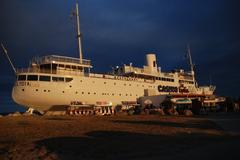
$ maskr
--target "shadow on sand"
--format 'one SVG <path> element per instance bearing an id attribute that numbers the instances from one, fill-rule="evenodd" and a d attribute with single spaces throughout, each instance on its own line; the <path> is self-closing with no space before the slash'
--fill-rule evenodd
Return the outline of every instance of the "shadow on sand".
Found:
<path id="1" fill-rule="evenodd" d="M 111 122 L 118 123 L 140 125 L 154 125 L 170 127 L 187 128 L 207 129 L 211 129 L 222 130 L 222 128 L 221 127 L 217 125 L 213 122 L 206 120 L 202 121 L 204 120 L 199 121 L 195 120 L 189 120 L 184 123 L 180 122 L 182 123 L 171 122 L 167 121 L 166 122 L 162 121 L 137 121 L 119 120 L 115 120 Z"/>
<path id="2" fill-rule="evenodd" d="M 54 153 L 61 159 L 148 159 L 152 157 L 170 158 L 181 153 L 185 152 L 191 149 L 197 148 L 201 146 L 214 143 L 223 140 L 223 137 L 219 136 L 214 137 L 203 134 L 180 134 L 172 136 L 152 135 L 138 133 L 134 133 L 117 131 L 94 131 L 86 134 L 86 137 L 59 137 L 46 139 L 38 141 L 35 143 L 38 148 L 45 147 L 49 153 Z"/>

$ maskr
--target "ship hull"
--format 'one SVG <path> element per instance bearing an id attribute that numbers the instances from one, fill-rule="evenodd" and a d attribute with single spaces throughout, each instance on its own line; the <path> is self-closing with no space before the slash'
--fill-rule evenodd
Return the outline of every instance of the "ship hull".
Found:
<path id="1" fill-rule="evenodd" d="M 158 92 L 158 85 L 164 85 L 173 86 L 177 87 L 177 83 L 171 82 L 164 82 L 166 83 L 156 81 L 151 83 L 147 83 L 143 81 L 131 79 L 127 78 L 128 80 L 115 77 L 113 78 L 101 78 L 82 76 L 70 76 L 74 79 L 70 82 L 52 82 L 30 81 L 17 81 L 12 91 L 12 96 L 14 101 L 19 104 L 23 106 L 30 107 L 39 110 L 44 111 L 48 110 L 53 106 L 60 105 L 83 104 L 95 104 L 98 102 L 102 102 L 110 104 L 114 106 L 121 105 L 123 101 L 136 101 L 137 98 L 144 95 L 144 90 L 150 90 L 156 94 L 170 94 L 165 92 Z"/>

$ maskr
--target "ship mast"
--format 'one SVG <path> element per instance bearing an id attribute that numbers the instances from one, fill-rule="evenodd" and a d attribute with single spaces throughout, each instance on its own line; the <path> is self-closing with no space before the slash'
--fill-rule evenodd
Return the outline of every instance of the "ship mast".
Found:
<path id="1" fill-rule="evenodd" d="M 83 57 L 81 56 L 83 56 L 82 53 L 81 37 L 80 27 L 79 12 L 78 6 L 78 2 L 76 2 L 76 16 L 77 28 L 77 32 L 78 46 L 79 56 L 80 62 L 82 65 L 82 61 Z"/>
<path id="2" fill-rule="evenodd" d="M 4 43 L 1 43 L 1 47 L 7 58 L 15 74 L 17 73 L 16 69 L 13 64 L 8 54 L 8 52 L 4 45 L 2 44 Z"/>
<path id="3" fill-rule="evenodd" d="M 187 56 L 189 60 L 189 63 L 191 72 L 193 79 L 194 84 L 197 85 L 196 82 L 195 78 L 194 65 L 192 61 L 192 59 L 190 46 L 188 43 L 187 48 Z"/>

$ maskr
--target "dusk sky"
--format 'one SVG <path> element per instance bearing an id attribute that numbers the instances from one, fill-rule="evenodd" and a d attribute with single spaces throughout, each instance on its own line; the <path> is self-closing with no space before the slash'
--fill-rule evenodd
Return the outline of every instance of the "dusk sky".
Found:
<path id="1" fill-rule="evenodd" d="M 133 63 L 134 66 L 142 67 L 145 63 L 145 54 L 150 53 L 157 53 L 158 65 L 165 71 L 169 71 L 173 69 L 180 68 L 189 69 L 185 56 L 187 43 L 191 46 L 193 61 L 196 66 L 197 81 L 201 85 L 208 85 L 210 82 L 217 86 L 216 93 L 220 95 L 239 97 L 240 87 L 240 76 L 239 72 L 240 68 L 240 1 L 234 0 L 79 0 L 79 4 L 83 50 L 83 57 L 92 60 L 93 68 L 92 72 L 106 72 L 110 70 L 112 66 Z M 73 21 L 70 15 L 75 6 L 75 0 L 0 0 L 0 41 L 4 43 L 8 50 L 9 54 L 17 68 L 27 67 L 32 57 L 53 54 L 78 57 L 75 30 Z M 0 84 L 14 83 L 14 75 L 6 58 L 1 51 L 0 58 Z"/>

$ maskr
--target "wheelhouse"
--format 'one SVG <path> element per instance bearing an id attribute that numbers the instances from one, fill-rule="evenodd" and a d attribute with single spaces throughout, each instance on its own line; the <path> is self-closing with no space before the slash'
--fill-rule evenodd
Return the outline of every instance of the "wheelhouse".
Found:
<path id="1" fill-rule="evenodd" d="M 76 75 L 80 75 L 89 74 L 92 67 L 91 64 L 91 62 L 92 61 L 83 59 L 80 62 L 80 59 L 70 57 L 51 55 L 47 56 L 41 57 L 36 57 L 31 60 L 29 68 L 22 69 L 18 69 L 17 72 L 18 74 L 23 73 L 39 73 L 58 74 Z M 49 78 L 47 77 L 40 77 L 41 80 L 45 81 L 49 81 Z M 20 79 L 24 79 L 24 74 L 17 78 Z M 36 80 L 34 76 L 31 78 L 30 76 L 30 79 L 32 79 Z"/>

